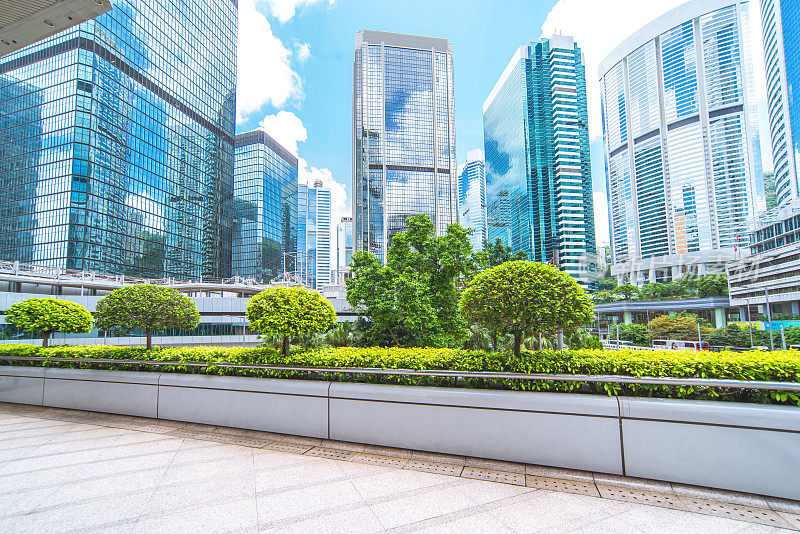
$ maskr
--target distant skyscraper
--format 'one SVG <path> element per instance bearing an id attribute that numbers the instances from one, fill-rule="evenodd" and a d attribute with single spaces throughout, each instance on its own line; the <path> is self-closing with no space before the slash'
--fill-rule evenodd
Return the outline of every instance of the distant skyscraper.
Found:
<path id="1" fill-rule="evenodd" d="M 305 229 L 303 243 L 298 239 L 298 251 L 301 257 L 298 261 L 302 264 L 298 271 L 307 273 L 308 284 L 315 289 L 320 289 L 323 285 L 330 284 L 331 262 L 331 194 L 330 189 L 322 187 L 321 181 L 316 181 L 313 187 L 309 187 L 304 184 L 298 185 L 298 221 L 305 221 Z"/>
<path id="2" fill-rule="evenodd" d="M 0 58 L 0 185 L 0 259 L 33 262 L 49 266 L 147 277 L 214 278 L 231 276 L 231 251 L 236 64 L 237 6 L 230 0 L 193 0 L 162 2 L 139 0 L 115 0 L 110 11 L 68 30 Z"/>
<path id="3" fill-rule="evenodd" d="M 518 49 L 483 105 L 484 143 L 486 170 L 487 233 L 490 241 L 498 239 L 515 250 L 526 252 L 531 260 L 554 264 L 572 276 L 584 287 L 593 287 L 596 279 L 596 253 L 589 146 L 585 73 L 582 52 L 571 37 L 557 35 Z"/>
<path id="4" fill-rule="evenodd" d="M 473 233 L 470 238 L 474 251 L 483 251 L 483 243 L 487 240 L 486 205 L 486 187 L 484 154 L 483 150 L 478 149 L 469 151 L 466 160 L 459 168 L 458 186 L 459 204 L 459 222 L 463 227 L 473 229 Z"/>
<path id="5" fill-rule="evenodd" d="M 457 200 L 452 48 L 446 39 L 397 34 L 367 30 L 357 33 L 354 66 L 353 107 L 353 193 L 355 250 L 371 252 L 384 261 L 388 245 L 395 234 L 406 229 L 405 221 L 410 216 L 423 213 L 431 216 L 437 236 L 443 234 L 449 224 L 457 221 Z"/>
<path id="6" fill-rule="evenodd" d="M 767 77 L 767 99 L 778 206 L 784 206 L 793 200 L 800 200 L 800 4 L 795 0 L 761 0 L 761 7 L 766 71 Z"/>
<path id="7" fill-rule="evenodd" d="M 351 217 L 342 217 L 337 226 L 337 247 L 338 267 L 345 267 L 349 264 L 353 254 L 353 226 Z"/>
<path id="8" fill-rule="evenodd" d="M 600 65 L 606 171 L 613 256 L 612 275 L 635 284 L 679 278 L 689 272 L 723 271 L 725 262 L 735 257 L 737 247 L 747 246 L 748 232 L 758 210 L 764 207 L 763 184 L 748 46 L 747 3 L 736 0 L 691 0 L 643 27 L 620 44 Z"/>
<path id="9" fill-rule="evenodd" d="M 294 270 L 294 256 L 284 258 L 284 253 L 294 254 L 297 245 L 298 159 L 263 131 L 258 130 L 235 135 L 235 158 L 234 191 L 235 198 L 233 244 L 233 274 L 262 281 L 268 281 L 282 274 L 285 260 L 287 272 Z"/>

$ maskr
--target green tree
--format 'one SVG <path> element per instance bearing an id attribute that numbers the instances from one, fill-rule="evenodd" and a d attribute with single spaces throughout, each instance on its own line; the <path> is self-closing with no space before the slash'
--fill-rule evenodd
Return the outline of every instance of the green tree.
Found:
<path id="1" fill-rule="evenodd" d="M 639 293 L 639 289 L 631 284 L 625 284 L 612 289 L 612 295 L 620 297 L 621 300 L 633 300 L 637 298 Z"/>
<path id="2" fill-rule="evenodd" d="M 172 329 L 190 330 L 196 328 L 200 320 L 200 315 L 193 301 L 185 295 L 171 288 L 147 284 L 134 284 L 113 291 L 98 302 L 94 316 L 99 329 L 117 333 L 129 333 L 133 331 L 143 331 L 146 336 L 146 349 L 152 348 L 152 333 Z"/>
<path id="3" fill-rule="evenodd" d="M 646 325 L 638 324 L 619 324 L 619 340 L 630 341 L 638 345 L 646 345 L 648 341 L 648 328 Z M 615 336 L 615 332 L 612 331 L 612 336 Z"/>
<path id="4" fill-rule="evenodd" d="M 687 298 L 691 296 L 685 286 L 674 282 L 660 283 L 657 282 L 644 284 L 639 290 L 637 299 L 642 301 L 665 300 Z"/>
<path id="5" fill-rule="evenodd" d="M 284 356 L 288 358 L 290 349 L 290 338 L 323 332 L 334 326 L 336 322 L 336 313 L 330 302 L 315 291 L 300 287 L 274 287 L 268 288 L 249 299 L 246 310 L 246 315 L 252 328 L 260 333 L 281 336 Z"/>
<path id="6" fill-rule="evenodd" d="M 720 274 L 712 274 L 701 276 L 697 279 L 697 288 L 699 297 L 711 297 L 728 295 L 728 281 L 727 276 L 724 272 Z"/>
<path id="7" fill-rule="evenodd" d="M 598 279 L 598 286 L 599 290 L 603 290 L 610 291 L 617 287 L 616 277 L 607 276 L 609 277 L 603 277 Z"/>
<path id="8" fill-rule="evenodd" d="M 704 341 L 713 333 L 713 329 L 705 321 L 700 321 L 696 315 L 682 312 L 674 316 L 664 315 L 652 319 L 648 324 L 648 328 L 650 332 L 650 339 L 672 339 L 692 341 L 698 340 L 698 324 Z"/>
<path id="9" fill-rule="evenodd" d="M 613 301 L 613 296 L 611 291 L 607 290 L 602 290 L 593 294 L 592 298 L 595 304 L 599 304 L 608 303 Z"/>
<path id="10" fill-rule="evenodd" d="M 521 251 L 513 252 L 513 248 L 503 245 L 502 239 L 498 239 L 493 243 L 484 240 L 483 252 L 477 253 L 486 267 L 493 267 L 509 261 L 523 261 L 528 259 L 527 252 Z"/>
<path id="11" fill-rule="evenodd" d="M 551 334 L 560 329 L 570 332 L 592 321 L 594 308 L 590 298 L 572 277 L 553 266 L 534 262 L 515 261 L 496 266 L 478 274 L 472 279 L 461 297 L 460 310 L 466 320 L 479 324 L 493 331 L 514 336 L 514 354 L 519 357 L 523 336 L 528 335 Z"/>
<path id="12" fill-rule="evenodd" d="M 367 338 L 373 343 L 406 346 L 457 346 L 466 335 L 466 328 L 458 313 L 459 288 L 477 271 L 477 265 L 466 230 L 457 224 L 449 225 L 444 236 L 434 236 L 434 228 L 429 217 L 425 214 L 410 217 L 406 220 L 407 230 L 395 235 L 387 252 L 387 261 L 385 266 L 373 255 L 364 251 L 353 254 L 350 266 L 353 277 L 347 280 L 347 297 L 350 304 L 370 319 Z"/>
<path id="13" fill-rule="evenodd" d="M 92 316 L 84 307 L 76 303 L 64 300 L 51 298 L 30 298 L 12 305 L 6 311 L 6 320 L 29 333 L 38 333 L 42 335 L 43 347 L 47 347 L 51 335 L 56 332 L 73 333 L 83 333 L 91 330 L 93 321 Z"/>
<path id="14" fill-rule="evenodd" d="M 770 210 L 777 207 L 777 200 L 776 183 L 775 176 L 774 172 L 764 172 L 764 185 L 766 201 L 766 209 Z"/>

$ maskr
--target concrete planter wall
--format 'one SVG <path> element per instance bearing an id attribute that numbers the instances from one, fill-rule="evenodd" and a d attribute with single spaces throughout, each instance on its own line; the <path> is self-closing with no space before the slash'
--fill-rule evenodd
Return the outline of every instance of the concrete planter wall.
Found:
<path id="1" fill-rule="evenodd" d="M 308 436 L 642 477 L 800 500 L 800 408 L 733 403 L 421 387 L 193 375 L 20 367 L 0 367 L 0 401 L 135 415 Z"/>

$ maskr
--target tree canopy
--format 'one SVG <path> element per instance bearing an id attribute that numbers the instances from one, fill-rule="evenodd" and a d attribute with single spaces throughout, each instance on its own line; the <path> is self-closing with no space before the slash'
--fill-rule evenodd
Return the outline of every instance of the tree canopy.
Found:
<path id="1" fill-rule="evenodd" d="M 635 300 L 639 293 L 639 289 L 635 286 L 631 284 L 625 284 L 612 289 L 612 295 L 617 296 L 622 300 Z"/>
<path id="2" fill-rule="evenodd" d="M 50 336 L 55 332 L 74 333 L 83 333 L 91 330 L 93 321 L 92 315 L 82 306 L 76 303 L 64 300 L 51 298 L 30 298 L 10 306 L 6 312 L 6 318 L 8 322 L 17 326 L 30 333 L 37 333 L 42 335 L 44 347 L 48 346 Z"/>
<path id="3" fill-rule="evenodd" d="M 246 310 L 246 315 L 252 328 L 262 334 L 271 334 L 281 336 L 283 340 L 283 348 L 284 356 L 289 357 L 290 337 L 327 330 L 336 324 L 336 313 L 330 302 L 317 292 L 301 287 L 271 287 L 250 298 Z"/>
<path id="4" fill-rule="evenodd" d="M 456 346 L 466 335 L 466 328 L 458 313 L 459 288 L 479 269 L 466 230 L 457 224 L 449 225 L 444 236 L 434 236 L 434 227 L 428 215 L 421 214 L 406 219 L 407 230 L 394 236 L 388 249 L 386 265 L 373 255 L 362 251 L 354 254 L 351 261 L 352 278 L 347 280 L 347 298 L 350 304 L 371 320 L 366 334 L 370 343 L 381 345 L 416 346 Z"/>
<path id="5" fill-rule="evenodd" d="M 728 295 L 728 281 L 727 276 L 724 272 L 720 274 L 711 274 L 702 276 L 698 278 L 697 283 L 698 297 L 711 297 Z"/>
<path id="6" fill-rule="evenodd" d="M 147 284 L 134 284 L 113 291 L 98 302 L 95 314 L 97 325 L 101 329 L 117 333 L 128 333 L 139 330 L 145 333 L 147 340 L 147 349 L 152 348 L 152 332 L 174 329 L 190 330 L 196 328 L 201 318 L 194 302 L 187 296 L 171 288 Z"/>
<path id="7" fill-rule="evenodd" d="M 514 355 L 519 355 L 523 336 L 533 334 L 547 334 L 562 330 L 573 330 L 592 321 L 594 308 L 590 298 L 572 277 L 553 266 L 534 262 L 514 261 L 496 266 L 476 275 L 469 283 L 460 300 L 461 313 L 466 320 L 477 323 L 493 331 L 514 335 Z"/>
<path id="8" fill-rule="evenodd" d="M 706 322 L 700 321 L 696 315 L 683 312 L 673 316 L 663 315 L 652 319 L 648 324 L 648 329 L 650 333 L 650 339 L 672 339 L 692 341 L 698 340 L 698 324 L 704 339 L 712 333 L 712 328 Z"/>
<path id="9" fill-rule="evenodd" d="M 512 248 L 504 245 L 499 237 L 494 243 L 485 240 L 483 246 L 483 250 L 476 255 L 486 267 L 493 267 L 509 261 L 523 261 L 528 259 L 527 252 L 521 251 L 513 252 Z"/>

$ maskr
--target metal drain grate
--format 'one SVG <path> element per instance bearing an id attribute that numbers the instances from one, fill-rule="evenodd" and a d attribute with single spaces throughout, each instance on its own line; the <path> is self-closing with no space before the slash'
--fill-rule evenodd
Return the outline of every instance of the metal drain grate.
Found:
<path id="1" fill-rule="evenodd" d="M 161 434 L 165 434 L 173 432 L 175 429 L 171 427 L 166 427 L 158 425 L 144 425 L 146 426 L 141 426 L 136 429 L 143 432 Z"/>
<path id="2" fill-rule="evenodd" d="M 597 484 L 597 488 L 601 496 L 608 499 L 623 501 L 675 509 L 685 511 L 686 507 L 679 497 L 673 495 L 624 487 L 611 486 L 603 484 Z"/>
<path id="3" fill-rule="evenodd" d="M 167 432 L 166 435 L 171 436 L 193 439 L 208 441 L 214 441 L 215 436 L 211 433 L 206 433 L 189 430 L 178 429 Z"/>
<path id="4" fill-rule="evenodd" d="M 461 473 L 461 477 L 501 483 L 525 486 L 525 475 L 520 473 L 515 473 L 485 469 L 473 467 L 465 467 Z"/>
<path id="5" fill-rule="evenodd" d="M 458 476 L 462 473 L 463 465 L 446 464 L 416 460 L 411 459 L 405 466 L 404 469 L 454 476 Z"/>
<path id="6" fill-rule="evenodd" d="M 293 453 L 298 454 L 304 454 L 312 448 L 311 446 L 301 445 L 291 443 L 277 442 L 273 442 L 264 444 L 261 448 L 281 452 Z"/>
<path id="7" fill-rule="evenodd" d="M 315 447 L 306 452 L 306 455 L 338 460 L 350 460 L 356 453 L 349 451 L 319 447 Z"/>
<path id="8" fill-rule="evenodd" d="M 408 463 L 408 459 L 397 457 L 393 457 L 369 454 L 357 454 L 352 459 L 353 462 L 401 469 Z"/>
<path id="9" fill-rule="evenodd" d="M 528 487 L 545 490 L 600 497 L 600 493 L 594 483 L 585 481 L 558 479 L 531 475 L 527 475 L 526 480 L 526 484 Z"/>
<path id="10" fill-rule="evenodd" d="M 263 447 L 267 443 L 265 440 L 238 436 L 224 435 L 214 434 L 212 440 L 215 442 L 257 448 Z"/>
<path id="11" fill-rule="evenodd" d="M 692 512 L 723 517 L 736 520 L 784 528 L 795 529 L 797 528 L 773 511 L 765 509 L 697 498 L 684 497 L 683 500 L 687 510 Z"/>

